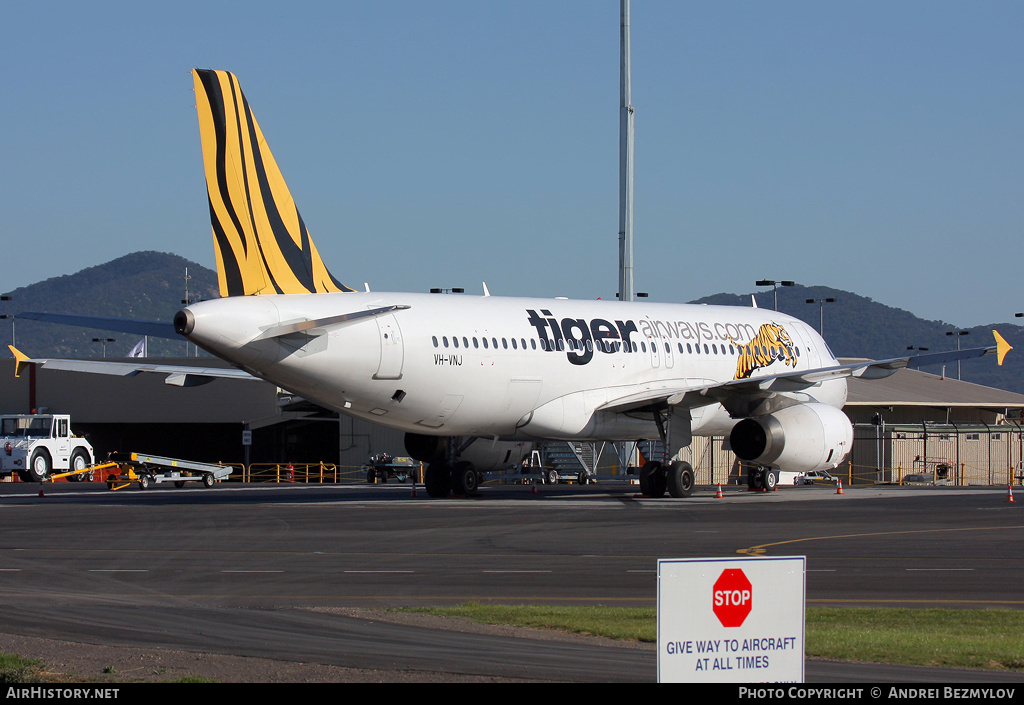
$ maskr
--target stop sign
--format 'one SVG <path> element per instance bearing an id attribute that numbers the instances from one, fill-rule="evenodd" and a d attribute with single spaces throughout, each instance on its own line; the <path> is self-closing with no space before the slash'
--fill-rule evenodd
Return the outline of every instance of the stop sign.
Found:
<path id="1" fill-rule="evenodd" d="M 725 569 L 713 585 L 713 611 L 724 627 L 740 627 L 752 609 L 752 586 L 742 569 Z"/>

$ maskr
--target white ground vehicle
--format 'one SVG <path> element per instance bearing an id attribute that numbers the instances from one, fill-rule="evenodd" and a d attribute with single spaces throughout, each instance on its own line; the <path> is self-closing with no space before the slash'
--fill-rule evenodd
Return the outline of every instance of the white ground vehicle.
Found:
<path id="1" fill-rule="evenodd" d="M 94 450 L 87 440 L 75 436 L 70 429 L 70 415 L 51 414 L 0 416 L 0 475 L 7 475 L 16 472 L 23 482 L 42 482 L 52 473 L 84 469 L 94 464 Z M 90 479 L 87 472 L 70 476 L 70 479 L 80 481 Z"/>

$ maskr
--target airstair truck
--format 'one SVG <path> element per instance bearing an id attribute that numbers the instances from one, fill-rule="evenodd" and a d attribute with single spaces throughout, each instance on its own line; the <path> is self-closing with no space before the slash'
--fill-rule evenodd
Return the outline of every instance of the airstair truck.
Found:
<path id="1" fill-rule="evenodd" d="M 94 450 L 86 439 L 75 436 L 70 427 L 70 416 L 59 414 L 35 414 L 31 415 L 0 415 L 0 475 L 7 476 L 16 473 L 23 482 L 43 482 L 54 472 L 82 471 L 94 464 Z M 77 472 L 68 479 L 79 481 L 91 479 L 89 473 Z"/>

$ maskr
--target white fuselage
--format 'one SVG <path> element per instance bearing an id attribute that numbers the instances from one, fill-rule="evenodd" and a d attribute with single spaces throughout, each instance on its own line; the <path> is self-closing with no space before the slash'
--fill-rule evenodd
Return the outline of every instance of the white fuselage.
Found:
<path id="1" fill-rule="evenodd" d="M 740 346 L 750 342 L 764 324 L 782 325 L 791 339 L 792 361 L 775 360 L 748 372 L 751 377 L 836 364 L 819 334 L 802 321 L 771 310 L 739 307 L 457 295 L 362 292 L 356 293 L 230 297 L 188 306 L 195 323 L 187 337 L 202 348 L 292 392 L 324 406 L 405 431 L 430 435 L 495 437 L 508 440 L 545 439 L 615 440 L 651 437 L 657 432 L 651 415 L 596 411 L 600 406 L 635 393 L 717 384 L 737 378 Z M 284 336 L 259 338 L 264 332 L 282 325 L 389 306 L 408 308 Z M 692 433 L 703 435 L 727 433 L 736 422 L 716 403 L 690 410 Z M 796 400 L 818 402 L 841 408 L 846 399 L 846 380 L 838 378 L 790 395 Z"/>

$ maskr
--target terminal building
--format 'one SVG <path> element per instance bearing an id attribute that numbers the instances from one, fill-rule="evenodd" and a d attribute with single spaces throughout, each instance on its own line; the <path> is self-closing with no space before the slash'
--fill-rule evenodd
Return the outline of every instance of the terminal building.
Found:
<path id="1" fill-rule="evenodd" d="M 348 416 L 328 412 L 293 399 L 266 382 L 220 379 L 193 388 L 166 385 L 162 375 L 144 373 L 126 377 L 48 370 L 32 366 L 15 379 L 13 359 L 0 368 L 0 413 L 70 413 L 74 432 L 88 437 L 101 461 L 109 453 L 137 452 L 205 462 L 224 462 L 243 466 L 328 465 L 337 468 L 337 480 L 366 481 L 361 468 L 373 454 L 406 455 L 403 433 Z M 915 481 L 968 485 L 1004 485 L 1020 478 L 1024 461 L 1024 395 L 1013 393 L 913 370 L 902 370 L 884 380 L 849 380 L 849 399 L 844 409 L 855 426 L 853 450 L 834 472 L 846 484 Z M 543 449 L 545 465 L 559 465 L 561 478 L 627 476 L 632 470 L 602 444 L 559 444 L 547 444 Z M 745 483 L 745 473 L 728 447 L 727 438 L 696 438 L 681 455 L 694 466 L 698 485 Z M 196 359 L 160 359 L 169 364 L 195 364 Z M 204 366 L 225 365 L 220 361 L 204 357 Z M 654 452 L 641 444 L 640 454 Z"/>

